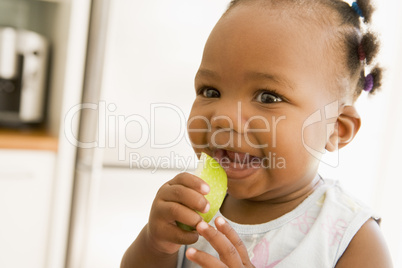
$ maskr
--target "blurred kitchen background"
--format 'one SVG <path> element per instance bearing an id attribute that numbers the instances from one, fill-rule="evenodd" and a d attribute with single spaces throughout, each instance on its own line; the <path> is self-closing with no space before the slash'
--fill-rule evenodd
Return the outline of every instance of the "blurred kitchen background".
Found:
<path id="1" fill-rule="evenodd" d="M 0 267 L 9 268 L 102 268 L 119 267 L 121 257 L 146 222 L 153 197 L 160 186 L 181 171 L 193 171 L 196 161 L 186 134 L 186 121 L 194 98 L 193 79 L 201 59 L 203 47 L 210 31 L 228 4 L 229 0 L 174 0 L 170 1 L 100 0 L 0 0 Z M 400 167 L 402 124 L 402 90 L 400 80 L 402 76 L 402 16 L 402 2 L 394 0 L 377 1 L 378 10 L 373 20 L 382 40 L 381 63 L 387 70 L 382 92 L 371 98 L 363 94 L 357 104 L 362 120 L 362 127 L 354 142 L 335 155 L 325 157 L 320 173 L 325 177 L 337 178 L 353 194 L 374 208 L 382 217 L 382 228 L 396 267 L 402 267 L 402 217 L 400 206 L 402 202 L 402 178 Z"/>

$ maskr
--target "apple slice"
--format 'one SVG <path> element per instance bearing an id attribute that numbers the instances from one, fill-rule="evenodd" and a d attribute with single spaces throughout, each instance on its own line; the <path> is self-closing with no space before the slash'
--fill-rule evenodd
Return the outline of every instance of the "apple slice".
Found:
<path id="1" fill-rule="evenodd" d="M 203 218 L 205 222 L 209 223 L 218 211 L 221 206 L 226 195 L 227 189 L 227 176 L 225 171 L 215 159 L 208 155 L 204 153 L 202 153 L 195 172 L 195 175 L 199 177 L 207 183 L 210 187 L 210 191 L 205 197 L 208 201 L 210 205 L 210 210 L 206 213 L 196 212 Z M 177 225 L 181 228 L 185 230 L 190 231 L 194 230 L 194 228 L 184 224 L 177 222 Z"/>

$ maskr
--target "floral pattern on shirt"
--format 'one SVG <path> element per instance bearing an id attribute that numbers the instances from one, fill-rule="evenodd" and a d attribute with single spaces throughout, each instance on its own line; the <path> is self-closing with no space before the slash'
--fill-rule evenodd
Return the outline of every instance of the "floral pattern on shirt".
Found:
<path id="1" fill-rule="evenodd" d="M 297 227 L 300 232 L 304 234 L 307 234 L 310 230 L 316 220 L 316 217 L 310 216 L 308 212 L 310 211 L 306 211 L 305 213 L 291 222 L 292 225 Z"/>
<path id="2" fill-rule="evenodd" d="M 340 218 L 335 219 L 331 216 L 329 214 L 326 218 L 326 220 L 322 225 L 323 230 L 328 234 L 329 238 L 328 242 L 330 246 L 333 246 L 338 244 L 341 240 L 343 236 L 348 225 L 348 224 L 344 219 Z"/>
<path id="3" fill-rule="evenodd" d="M 256 245 L 253 250 L 253 255 L 254 255 L 251 261 L 256 268 L 272 268 L 276 266 L 281 260 L 277 260 L 272 262 L 273 263 L 269 263 L 270 261 L 269 242 L 264 237 L 261 242 Z"/>

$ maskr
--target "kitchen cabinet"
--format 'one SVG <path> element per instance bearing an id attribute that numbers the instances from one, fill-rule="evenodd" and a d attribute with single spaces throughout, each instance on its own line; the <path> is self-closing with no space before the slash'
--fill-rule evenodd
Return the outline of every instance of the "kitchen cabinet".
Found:
<path id="1" fill-rule="evenodd" d="M 0 162 L 8 165 L 1 164 L 0 177 L 0 250 L 1 254 L 0 263 L 0 267 L 25 267 L 40 268 L 45 267 L 48 235 L 52 194 L 52 182 L 54 177 L 56 153 L 52 151 L 18 150 L 10 150 L 2 149 L 0 152 Z"/>
<path id="2" fill-rule="evenodd" d="M 154 173 L 150 170 L 140 169 L 104 168 L 102 174 L 99 179 L 99 183 L 96 193 L 97 201 L 90 213 L 90 221 L 88 221 L 88 239 L 86 253 L 83 258 L 81 267 L 90 267 L 102 268 L 119 267 L 121 260 L 123 254 L 147 222 L 153 198 L 162 184 L 174 177 L 179 172 L 175 170 L 159 170 Z"/>
<path id="3" fill-rule="evenodd" d="M 47 117 L 39 140 L 52 139 L 52 148 L 45 148 L 38 145 L 36 139 L 28 139 L 28 144 L 23 145 L 27 140 L 25 136 L 20 134 L 11 135 L 0 132 L 0 161 L 1 220 L 2 224 L 0 242 L 0 267 L 21 267 L 60 268 L 65 267 L 75 164 L 77 145 L 75 140 L 65 138 L 67 133 L 71 136 L 77 135 L 80 111 L 72 109 L 81 102 L 83 87 L 91 1 L 87 0 L 0 0 L 0 26 L 10 26 L 34 31 L 46 37 L 50 44 L 50 58 L 48 74 L 48 99 L 46 107 Z M 72 119 L 66 122 L 65 118 L 69 113 Z"/>

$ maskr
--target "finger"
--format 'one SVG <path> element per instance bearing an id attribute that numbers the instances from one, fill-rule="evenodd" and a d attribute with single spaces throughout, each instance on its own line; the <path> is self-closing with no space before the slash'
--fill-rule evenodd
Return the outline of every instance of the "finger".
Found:
<path id="1" fill-rule="evenodd" d="M 190 226 L 195 227 L 201 220 L 202 222 L 202 217 L 192 209 L 175 202 L 160 202 L 158 209 L 152 212 L 152 218 L 161 218 L 172 225 L 176 225 L 177 221 Z"/>
<path id="2" fill-rule="evenodd" d="M 185 172 L 178 174 L 174 179 L 169 182 L 168 183 L 172 185 L 175 184 L 179 184 L 185 186 L 198 192 L 202 194 L 203 195 L 205 195 L 209 193 L 210 189 L 209 185 L 204 181 L 198 177 L 192 174 Z"/>
<path id="3" fill-rule="evenodd" d="M 191 209 L 205 213 L 209 210 L 210 206 L 209 203 L 203 195 L 192 189 L 180 184 L 174 184 L 165 187 L 160 193 L 160 197 L 165 201 L 170 202 L 174 202 L 179 203 Z"/>
<path id="4" fill-rule="evenodd" d="M 199 265 L 204 268 L 224 268 L 229 267 L 223 263 L 223 262 L 209 254 L 202 251 L 197 250 L 193 248 L 189 248 L 186 252 L 186 257 L 191 261 L 198 264 Z"/>
<path id="5" fill-rule="evenodd" d="M 196 227 L 197 231 L 205 238 L 218 253 L 221 261 L 230 267 L 238 267 L 242 266 L 242 261 L 235 247 L 225 235 L 202 220 Z"/>
<path id="6" fill-rule="evenodd" d="M 247 250 L 243 242 L 240 238 L 236 232 L 224 218 L 219 216 L 215 220 L 215 224 L 218 230 L 227 237 L 232 244 L 236 249 L 237 251 L 244 263 L 250 262 Z"/>
<path id="7" fill-rule="evenodd" d="M 172 224 L 171 224 L 162 223 L 149 228 L 152 228 L 151 232 L 153 237 L 157 237 L 162 241 L 164 241 L 180 245 L 187 244 L 191 244 L 195 243 L 198 239 L 199 235 L 196 231 L 185 231 Z"/>
<path id="8" fill-rule="evenodd" d="M 191 174 L 187 173 L 179 173 L 175 178 L 168 182 L 159 190 L 158 194 L 160 198 L 166 201 L 178 202 L 192 209 L 200 212 L 205 213 L 209 210 L 209 205 L 208 201 L 204 197 L 210 190 L 208 185 L 201 179 Z"/>

